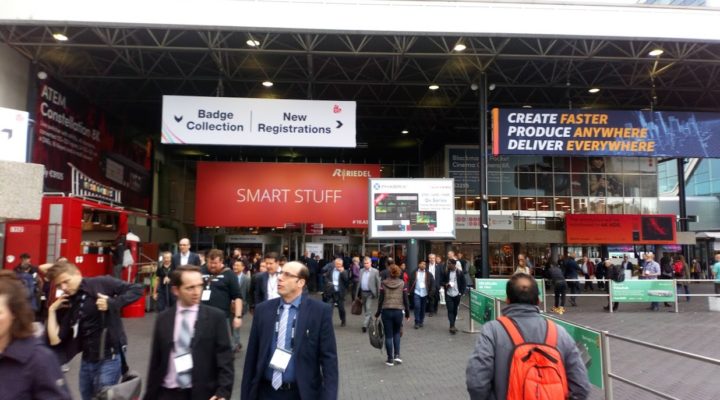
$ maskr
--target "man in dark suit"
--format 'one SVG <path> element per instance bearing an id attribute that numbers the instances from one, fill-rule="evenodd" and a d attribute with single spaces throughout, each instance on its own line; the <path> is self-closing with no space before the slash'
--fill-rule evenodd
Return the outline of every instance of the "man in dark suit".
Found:
<path id="1" fill-rule="evenodd" d="M 332 310 L 329 306 L 311 298 L 303 292 L 309 278 L 308 268 L 298 262 L 289 262 L 284 266 L 278 282 L 278 288 L 281 298 L 269 300 L 257 305 L 248 343 L 243 372 L 241 395 L 241 400 L 271 399 L 310 399 L 335 400 L 338 395 L 338 368 L 336 342 L 332 324 Z"/>
<path id="2" fill-rule="evenodd" d="M 324 296 L 325 300 L 331 304 L 336 304 L 338 309 L 342 327 L 346 326 L 346 316 L 344 300 L 346 291 L 350 283 L 349 271 L 345 270 L 344 266 L 344 262 L 342 258 L 339 257 L 334 260 L 334 267 L 325 273 L 325 287 Z"/>
<path id="3" fill-rule="evenodd" d="M 146 393 L 143 400 L 222 400 L 230 398 L 234 380 L 234 365 L 229 331 L 225 314 L 216 308 L 200 304 L 204 283 L 199 267 L 188 265 L 177 267 L 171 275 L 172 292 L 177 296 L 177 304 L 159 314 L 156 320 L 152 343 Z"/>
<path id="4" fill-rule="evenodd" d="M 192 265 L 201 266 L 202 263 L 198 254 L 190 251 L 191 244 L 189 238 L 182 238 L 179 242 L 179 252 L 172 256 L 172 267 L 176 268 L 183 265 Z"/>
<path id="5" fill-rule="evenodd" d="M 428 296 L 427 307 L 428 316 L 433 317 L 437 312 L 439 297 L 440 282 L 444 273 L 444 266 L 437 261 L 435 254 L 432 253 L 428 255 L 427 271 L 432 275 L 434 282 L 436 282 L 431 292 Z"/>
<path id="6" fill-rule="evenodd" d="M 253 283 L 253 296 L 254 300 L 253 304 L 253 308 L 261 302 L 279 297 L 277 289 L 278 275 L 277 271 L 278 267 L 278 260 L 277 253 L 270 252 L 265 255 L 263 262 L 266 268 L 266 272 L 260 272 L 255 275 Z"/>

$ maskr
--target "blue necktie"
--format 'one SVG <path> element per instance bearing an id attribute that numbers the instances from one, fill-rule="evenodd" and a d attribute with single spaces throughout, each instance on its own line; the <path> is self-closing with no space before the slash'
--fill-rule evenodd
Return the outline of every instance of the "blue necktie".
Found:
<path id="1" fill-rule="evenodd" d="M 178 335 L 178 339 L 176 343 L 176 356 L 190 353 L 191 349 L 190 345 L 191 343 L 192 333 L 190 325 L 188 321 L 188 315 L 190 311 L 188 308 L 181 311 L 182 317 L 180 328 Z M 176 372 L 177 377 L 176 381 L 179 388 L 189 388 L 191 383 L 191 377 L 192 370 L 181 372 Z"/>
<path id="2" fill-rule="evenodd" d="M 278 331 L 277 343 L 276 347 L 279 348 L 285 349 L 286 335 L 290 304 L 283 304 L 283 308 L 280 319 Z M 282 372 L 278 370 L 274 370 L 272 380 L 272 386 L 275 390 L 279 389 L 282 384 Z"/>

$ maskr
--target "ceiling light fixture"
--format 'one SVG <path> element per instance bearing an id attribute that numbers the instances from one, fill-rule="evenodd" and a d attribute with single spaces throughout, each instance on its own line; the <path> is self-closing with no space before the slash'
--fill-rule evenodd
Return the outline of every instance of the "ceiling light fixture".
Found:
<path id="1" fill-rule="evenodd" d="M 406 135 L 410 132 L 407 130 L 403 130 L 402 129 L 401 134 Z"/>
<path id="2" fill-rule="evenodd" d="M 251 47 L 258 47 L 260 44 L 260 42 L 256 40 L 252 39 L 250 39 L 246 41 L 246 44 Z"/>
<path id="3" fill-rule="evenodd" d="M 664 52 L 664 50 L 660 49 L 654 49 L 647 54 L 652 57 L 656 57 L 662 55 Z"/>
<path id="4" fill-rule="evenodd" d="M 526 109 L 530 109 L 533 107 L 530 105 L 523 105 L 522 108 Z"/>
<path id="5" fill-rule="evenodd" d="M 55 40 L 63 42 L 69 40 L 68 36 L 65 35 L 65 34 L 58 32 L 57 32 L 52 35 Z"/>
<path id="6" fill-rule="evenodd" d="M 594 93 L 598 93 L 600 90 L 599 88 L 595 87 L 588 89 L 588 92 L 594 94 Z"/>
<path id="7" fill-rule="evenodd" d="M 431 90 L 437 90 L 439 89 L 439 85 L 435 84 L 432 84 L 427 87 Z"/>
<path id="8" fill-rule="evenodd" d="M 459 43 L 455 45 L 453 49 L 454 51 L 461 52 L 467 49 L 466 45 L 462 44 L 463 43 Z"/>
<path id="9" fill-rule="evenodd" d="M 269 81 L 265 81 L 261 83 L 264 87 L 268 87 L 268 88 L 273 86 L 274 84 L 273 82 Z"/>

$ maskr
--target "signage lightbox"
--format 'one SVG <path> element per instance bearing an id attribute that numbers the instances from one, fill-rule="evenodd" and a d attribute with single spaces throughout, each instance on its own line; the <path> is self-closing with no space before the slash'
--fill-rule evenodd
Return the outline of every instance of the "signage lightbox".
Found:
<path id="1" fill-rule="evenodd" d="M 369 184 L 370 199 L 369 204 L 369 222 L 371 238 L 392 238 L 397 239 L 422 238 L 455 239 L 454 190 L 454 184 L 452 179 L 400 179 L 386 178 L 384 179 L 370 179 Z"/>
<path id="2" fill-rule="evenodd" d="M 282 227 L 289 221 L 305 222 L 319 228 L 366 228 L 367 222 L 368 178 L 380 176 L 380 165 L 349 164 L 270 163 L 197 162 L 197 179 L 195 225 L 202 226 Z"/>
<path id="3" fill-rule="evenodd" d="M 28 112 L 0 107 L 0 160 L 4 161 L 27 162 L 27 156 Z"/>
<path id="4" fill-rule="evenodd" d="M 190 144 L 235 145 L 291 147 L 341 147 L 352 148 L 356 147 L 356 103 L 352 101 L 296 100 L 184 96 L 163 96 L 161 139 L 163 144 Z"/>

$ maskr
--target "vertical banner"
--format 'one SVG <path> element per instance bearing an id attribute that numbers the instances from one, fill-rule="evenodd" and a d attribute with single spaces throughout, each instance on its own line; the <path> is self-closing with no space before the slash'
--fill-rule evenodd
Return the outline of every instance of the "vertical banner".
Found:
<path id="1" fill-rule="evenodd" d="M 149 209 L 150 183 L 149 162 L 151 155 L 151 147 L 138 145 L 129 140 L 117 140 L 109 131 L 106 114 L 95 106 L 59 83 L 49 80 L 38 80 L 38 92 L 36 108 L 32 155 L 32 162 L 46 165 L 45 190 L 70 193 L 72 177 L 70 164 L 76 167 L 77 171 L 102 185 L 122 191 L 123 204 L 142 209 Z"/>

